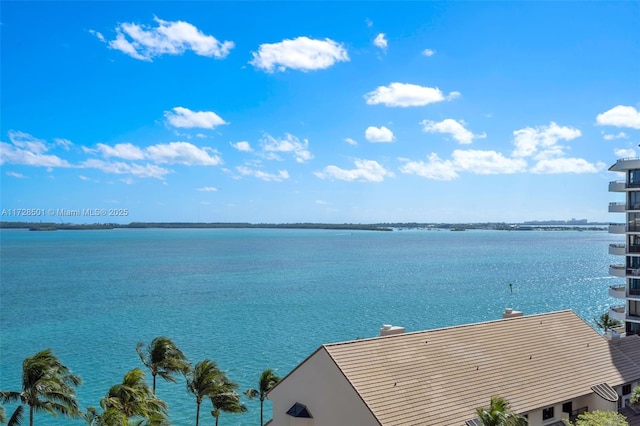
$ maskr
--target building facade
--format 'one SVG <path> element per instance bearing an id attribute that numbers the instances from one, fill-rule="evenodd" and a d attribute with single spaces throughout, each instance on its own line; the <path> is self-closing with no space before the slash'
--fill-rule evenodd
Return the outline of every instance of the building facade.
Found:
<path id="1" fill-rule="evenodd" d="M 610 266 L 609 271 L 610 275 L 624 279 L 623 283 L 610 286 L 609 291 L 610 296 L 620 300 L 620 304 L 611 307 L 609 313 L 611 317 L 624 323 L 624 327 L 627 335 L 640 334 L 640 159 L 620 159 L 608 169 L 611 171 L 624 173 L 624 180 L 610 182 L 608 191 L 622 194 L 624 201 L 618 202 L 609 203 L 609 213 L 623 213 L 625 217 L 625 223 L 610 223 L 609 228 L 609 233 L 624 235 L 624 243 L 610 245 L 609 254 L 619 255 L 625 261 Z"/>

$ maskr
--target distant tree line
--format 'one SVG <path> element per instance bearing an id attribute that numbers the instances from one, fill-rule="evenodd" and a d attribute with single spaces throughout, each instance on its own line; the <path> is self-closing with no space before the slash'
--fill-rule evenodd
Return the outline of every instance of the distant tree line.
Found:
<path id="1" fill-rule="evenodd" d="M 196 406 L 195 426 L 199 426 L 201 406 L 207 400 L 212 403 L 210 413 L 214 418 L 217 426 L 221 413 L 244 413 L 248 409 L 242 402 L 238 387 L 214 361 L 206 359 L 192 365 L 180 349 L 168 337 L 160 336 L 152 340 L 150 344 L 138 343 L 136 350 L 142 362 L 152 377 L 151 387 L 145 380 L 145 371 L 136 367 L 124 375 L 122 382 L 111 387 L 99 403 L 99 408 L 91 406 L 84 411 L 80 408 L 76 397 L 75 388 L 82 383 L 80 376 L 73 374 L 48 348 L 22 361 L 22 388 L 18 390 L 0 390 L 0 403 L 19 403 L 10 417 L 0 404 L 0 423 L 15 426 L 21 425 L 25 414 L 29 419 L 29 425 L 33 426 L 35 413 L 44 413 L 55 416 L 59 415 L 73 419 L 82 419 L 90 426 L 170 426 L 168 403 L 156 396 L 157 377 L 176 384 L 176 376 L 184 376 L 187 389 L 195 398 Z M 281 380 L 270 368 L 262 372 L 256 389 L 248 389 L 243 393 L 247 398 L 260 398 L 260 425 L 263 426 L 263 403 L 268 391 Z"/>
<path id="2" fill-rule="evenodd" d="M 256 224 L 240 222 L 214 222 L 210 223 L 198 222 L 132 222 L 127 224 L 113 223 L 104 223 L 82 224 L 46 222 L 16 222 L 0 221 L 0 229 L 27 229 L 35 231 L 74 230 L 116 229 L 127 228 L 135 229 L 150 228 L 173 229 L 307 229 L 343 230 L 348 231 L 391 231 L 395 229 L 450 230 L 460 231 L 465 230 L 492 230 L 525 231 L 537 230 L 552 231 L 600 231 L 606 229 L 593 222 L 589 227 L 568 225 L 560 226 L 528 225 L 509 223 L 417 223 L 413 222 L 360 224 L 346 223 L 341 224 L 321 223 L 260 223 Z"/>

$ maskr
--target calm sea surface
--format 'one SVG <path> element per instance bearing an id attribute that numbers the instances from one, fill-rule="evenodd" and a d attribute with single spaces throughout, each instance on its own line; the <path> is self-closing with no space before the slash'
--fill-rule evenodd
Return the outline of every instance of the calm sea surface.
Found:
<path id="1" fill-rule="evenodd" d="M 400 325 L 411 331 L 498 319 L 506 306 L 531 314 L 572 308 L 589 323 L 617 301 L 608 298 L 607 287 L 619 281 L 608 277 L 608 265 L 617 261 L 607 250 L 610 242 L 622 242 L 620 238 L 602 231 L 515 231 L 434 231 L 352 232 L 317 230 L 250 230 L 220 229 L 120 230 L 35 232 L 19 230 L 0 230 L 0 390 L 19 390 L 22 359 L 50 347 L 61 361 L 84 379 L 77 392 L 82 407 L 97 406 L 111 385 L 121 382 L 123 374 L 134 367 L 144 368 L 135 351 L 136 343 L 162 335 L 172 338 L 193 363 L 209 358 L 217 362 L 243 390 L 255 386 L 261 371 L 273 367 L 282 377 L 323 343 L 375 336 L 382 324 Z M 173 425 L 194 425 L 195 398 L 186 393 L 184 379 L 175 384 L 159 380 L 157 394 L 169 403 Z M 259 423 L 259 403 L 246 401 L 250 411 L 242 415 L 221 414 L 220 425 L 255 425 Z M 39 414 L 35 416 L 37 425 L 84 424 Z M 201 425 L 214 425 L 209 403 L 203 405 Z M 6 406 L 9 415 L 14 407 Z"/>

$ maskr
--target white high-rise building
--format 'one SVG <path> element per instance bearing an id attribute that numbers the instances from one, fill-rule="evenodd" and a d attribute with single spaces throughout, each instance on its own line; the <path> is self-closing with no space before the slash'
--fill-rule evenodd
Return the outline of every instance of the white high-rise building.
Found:
<path id="1" fill-rule="evenodd" d="M 609 228 L 609 233 L 625 235 L 625 244 L 611 244 L 609 248 L 609 254 L 623 256 L 624 262 L 610 266 L 609 274 L 613 276 L 624 278 L 624 285 L 612 285 L 609 289 L 609 295 L 620 300 L 620 305 L 611 307 L 609 315 L 625 324 L 626 335 L 636 334 L 640 335 L 640 158 L 626 159 L 617 160 L 608 170 L 624 173 L 625 179 L 620 181 L 613 181 L 609 183 L 609 191 L 624 194 L 624 202 L 613 202 L 609 204 L 609 212 L 616 213 L 624 213 L 626 221 L 622 223 L 610 223 Z"/>

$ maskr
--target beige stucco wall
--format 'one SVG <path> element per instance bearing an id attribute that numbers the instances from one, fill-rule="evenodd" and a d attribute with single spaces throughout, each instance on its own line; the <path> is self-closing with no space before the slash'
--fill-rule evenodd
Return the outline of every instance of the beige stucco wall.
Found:
<path id="1" fill-rule="evenodd" d="M 336 366 L 325 350 L 321 348 L 288 376 L 285 380 L 270 392 L 269 398 L 272 402 L 273 412 L 273 420 L 270 426 L 334 426 L 338 425 L 361 426 L 370 426 L 379 424 L 354 390 Z M 305 405 L 314 419 L 297 419 L 285 414 L 297 402 Z"/>

